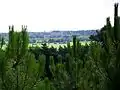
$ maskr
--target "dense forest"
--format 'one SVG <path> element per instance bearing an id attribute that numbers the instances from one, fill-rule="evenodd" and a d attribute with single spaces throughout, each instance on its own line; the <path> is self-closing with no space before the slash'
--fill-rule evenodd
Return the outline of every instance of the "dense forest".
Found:
<path id="1" fill-rule="evenodd" d="M 59 47 L 59 49 L 53 48 L 55 47 L 48 48 L 47 44 L 45 43 L 42 44 L 42 47 L 32 47 L 28 48 L 29 40 L 29 36 L 27 30 L 27 26 L 22 26 L 22 28 L 21 32 L 17 32 L 14 30 L 14 26 L 9 26 L 9 41 L 6 49 L 2 49 L 4 44 L 4 38 L 5 37 L 1 38 L 0 45 L 0 90 L 119 90 L 120 88 L 120 55 L 119 57 L 120 51 L 120 18 L 118 15 L 118 3 L 114 3 L 114 26 L 111 25 L 110 19 L 109 16 L 106 20 L 106 25 L 103 26 L 99 32 L 98 30 L 96 35 L 92 35 L 90 36 L 91 42 L 90 44 L 83 45 L 82 46 L 80 41 L 74 34 L 72 38 L 72 42 L 73 44 L 71 47 L 69 42 L 68 42 L 66 47 Z"/>

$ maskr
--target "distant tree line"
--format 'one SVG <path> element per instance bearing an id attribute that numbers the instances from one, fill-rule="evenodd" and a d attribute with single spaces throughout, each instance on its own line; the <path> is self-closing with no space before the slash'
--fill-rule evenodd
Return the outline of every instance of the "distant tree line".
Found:
<path id="1" fill-rule="evenodd" d="M 67 44 L 64 48 L 60 46 L 59 49 L 53 48 L 55 47 L 48 48 L 47 44 L 45 43 L 42 44 L 42 48 L 37 46 L 28 48 L 29 40 L 29 36 L 27 30 L 27 26 L 22 26 L 22 28 L 21 32 L 15 32 L 14 27 L 15 26 L 9 26 L 9 41 L 6 49 L 2 49 L 4 44 L 4 38 L 1 38 L 0 43 L 0 90 L 119 90 L 120 88 L 120 54 L 120 20 L 118 14 L 118 3 L 114 3 L 114 25 L 112 28 L 109 16 L 106 20 L 106 25 L 96 34 L 98 35 L 94 35 L 90 36 L 91 42 L 88 46 L 88 44 L 84 45 L 81 45 L 80 40 L 75 36 L 77 35 L 73 35 L 72 40 L 73 45 L 71 46 L 69 42 Z"/>
<path id="2" fill-rule="evenodd" d="M 94 30 L 85 30 L 87 31 L 82 30 L 80 31 L 62 31 L 54 32 L 56 31 L 50 32 L 28 32 L 29 38 L 30 38 L 29 41 L 31 43 L 38 43 L 46 41 L 48 43 L 63 43 L 70 42 L 71 41 L 72 43 L 72 36 L 75 35 L 82 41 L 90 41 L 89 36 L 92 35 L 96 35 L 96 31 Z M 4 37 L 5 41 L 8 42 L 8 33 L 0 33 L 0 36 Z"/>

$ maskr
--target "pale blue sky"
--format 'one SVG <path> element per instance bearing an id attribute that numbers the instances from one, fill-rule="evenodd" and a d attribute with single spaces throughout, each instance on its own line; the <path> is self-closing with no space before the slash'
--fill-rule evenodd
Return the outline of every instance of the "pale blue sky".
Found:
<path id="1" fill-rule="evenodd" d="M 38 32 L 41 31 L 62 30 L 73 30 L 80 29 L 78 30 L 87 29 L 98 29 L 104 26 L 107 15 L 111 17 L 112 24 L 113 23 L 114 7 L 114 3 L 116 2 L 120 2 L 120 0 L 0 0 L 0 32 L 8 32 L 8 25 L 12 25 L 11 24 L 15 25 L 15 29 L 19 30 L 22 24 L 24 25 L 24 24 L 28 26 L 28 31 L 34 31 Z M 120 10 L 120 5 L 119 7 L 119 12 Z"/>

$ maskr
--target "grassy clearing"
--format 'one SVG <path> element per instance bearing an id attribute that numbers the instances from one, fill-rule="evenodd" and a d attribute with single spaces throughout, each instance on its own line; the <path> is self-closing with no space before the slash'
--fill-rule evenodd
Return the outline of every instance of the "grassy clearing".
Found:
<path id="1" fill-rule="evenodd" d="M 61 46 L 62 47 L 67 46 L 67 42 L 66 44 L 62 44 L 56 43 L 58 44 L 52 43 L 47 43 L 48 48 L 49 47 L 53 47 L 52 46 L 55 48 L 59 48 Z M 33 47 L 31 46 L 35 47 L 38 46 L 36 47 L 40 47 L 43 46 L 39 43 L 34 43 L 36 44 L 29 44 L 28 48 L 29 47 Z M 90 41 L 81 41 L 81 45 L 85 45 L 86 43 L 89 44 L 90 44 Z M 6 49 L 7 45 L 3 45 L 2 49 Z M 70 43 L 71 47 L 73 44 L 71 41 Z"/>
<path id="2" fill-rule="evenodd" d="M 49 47 L 53 46 L 55 48 L 59 48 L 61 46 L 62 47 L 67 46 L 67 42 L 66 44 L 62 44 L 56 43 L 58 44 L 52 43 L 47 43 L 48 48 Z M 37 47 L 35 46 L 40 47 L 43 46 L 39 43 L 35 43 L 37 44 L 29 44 L 29 47 L 34 46 L 32 47 Z M 81 45 L 90 44 L 90 41 L 81 41 Z M 70 43 L 71 47 L 73 44 L 71 41 Z"/>

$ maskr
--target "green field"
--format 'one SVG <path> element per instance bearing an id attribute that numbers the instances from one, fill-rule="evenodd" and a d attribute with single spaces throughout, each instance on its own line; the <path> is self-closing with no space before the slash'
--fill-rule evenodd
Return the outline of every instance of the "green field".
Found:
<path id="1" fill-rule="evenodd" d="M 62 44 L 56 43 L 58 44 L 52 43 L 47 43 L 48 48 L 49 47 L 53 46 L 55 48 L 59 48 L 61 46 L 62 47 L 67 46 L 67 42 L 66 44 Z M 29 47 L 37 47 L 35 46 L 40 47 L 42 46 L 41 43 L 36 43 L 32 44 L 29 44 L 28 48 Z M 85 45 L 86 43 L 89 44 L 90 44 L 90 41 L 81 41 L 81 45 Z M 8 45 L 3 45 L 3 48 L 1 49 L 5 49 L 7 46 Z M 71 47 L 73 43 L 71 41 L 70 43 Z"/>
<path id="2" fill-rule="evenodd" d="M 67 42 L 66 44 L 62 44 L 56 43 L 58 44 L 52 43 L 47 43 L 48 48 L 49 47 L 53 46 L 55 48 L 59 48 L 60 45 L 62 47 L 67 46 Z M 39 47 L 43 46 L 39 43 L 34 43 L 36 44 L 29 44 L 29 47 L 33 47 L 31 46 L 36 47 L 36 46 Z M 89 44 L 90 44 L 90 41 L 81 41 L 81 45 L 85 45 L 86 43 Z M 71 47 L 72 46 L 72 42 L 70 42 Z"/>

